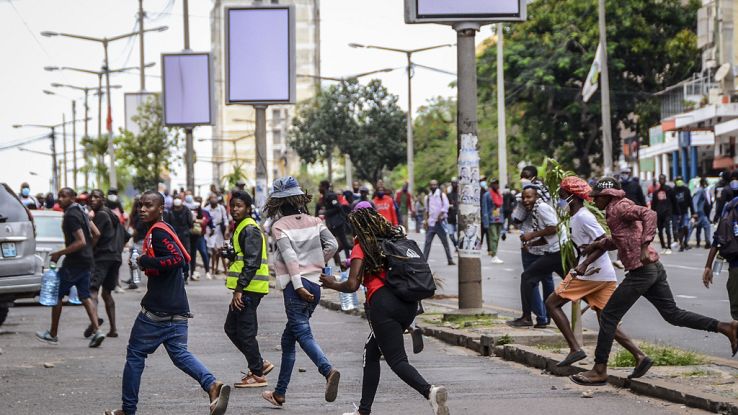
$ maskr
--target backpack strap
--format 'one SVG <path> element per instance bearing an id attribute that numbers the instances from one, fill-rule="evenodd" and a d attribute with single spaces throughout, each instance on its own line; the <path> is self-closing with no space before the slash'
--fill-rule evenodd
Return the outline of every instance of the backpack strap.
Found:
<path id="1" fill-rule="evenodd" d="M 151 242 L 152 234 L 154 229 L 159 229 L 165 231 L 174 241 L 177 245 L 181 252 L 187 264 L 190 264 L 191 258 L 188 252 L 185 248 L 180 240 L 172 229 L 164 223 L 160 221 L 153 224 L 149 229 L 144 240 L 144 251 L 148 256 L 153 256 L 153 247 L 151 246 Z"/>

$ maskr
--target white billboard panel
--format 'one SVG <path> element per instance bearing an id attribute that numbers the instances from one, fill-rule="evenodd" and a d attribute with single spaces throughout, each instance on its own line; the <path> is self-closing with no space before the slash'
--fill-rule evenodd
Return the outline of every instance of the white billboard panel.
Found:
<path id="1" fill-rule="evenodd" d="M 445 23 L 450 24 L 462 22 L 473 22 L 486 23 L 525 20 L 526 6 L 527 0 L 405 0 L 405 17 L 406 23 Z"/>
<path id="2" fill-rule="evenodd" d="M 136 135 L 140 134 L 140 130 L 138 125 L 132 118 L 139 113 L 139 107 L 150 98 L 156 99 L 158 94 L 151 92 L 133 92 L 133 93 L 124 93 L 125 121 L 125 129 Z"/>
<path id="3" fill-rule="evenodd" d="M 173 126 L 211 125 L 210 55 L 206 53 L 178 53 L 176 54 L 162 54 L 162 88 L 164 120 L 166 125 Z"/>
<path id="4" fill-rule="evenodd" d="M 226 8 L 226 104 L 242 104 L 261 105 L 294 103 L 296 92 L 295 65 L 296 58 L 295 49 L 295 19 L 293 6 L 266 6 L 262 7 Z"/>

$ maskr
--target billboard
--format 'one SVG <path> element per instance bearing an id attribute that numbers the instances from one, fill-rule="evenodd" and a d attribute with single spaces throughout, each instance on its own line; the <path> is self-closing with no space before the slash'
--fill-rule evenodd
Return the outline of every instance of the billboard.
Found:
<path id="1" fill-rule="evenodd" d="M 226 8 L 225 18 L 226 22 L 225 32 L 226 44 L 226 104 L 268 105 L 273 104 L 293 104 L 296 100 L 296 86 L 295 13 L 294 6 L 265 6 L 261 7 Z"/>
<path id="2" fill-rule="evenodd" d="M 209 53 L 173 53 L 171 54 L 162 54 L 162 86 L 163 108 L 165 125 L 173 126 L 211 125 L 211 96 L 210 57 Z"/>
<path id="3" fill-rule="evenodd" d="M 450 24 L 464 22 L 490 23 L 495 22 L 522 21 L 526 19 L 526 0 L 405 0 L 405 23 L 441 23 Z"/>
<path id="4" fill-rule="evenodd" d="M 124 93 L 125 121 L 125 129 L 136 135 L 140 134 L 140 130 L 138 124 L 131 119 L 138 114 L 139 107 L 150 98 L 157 99 L 158 94 L 151 92 L 133 92 L 133 93 Z"/>

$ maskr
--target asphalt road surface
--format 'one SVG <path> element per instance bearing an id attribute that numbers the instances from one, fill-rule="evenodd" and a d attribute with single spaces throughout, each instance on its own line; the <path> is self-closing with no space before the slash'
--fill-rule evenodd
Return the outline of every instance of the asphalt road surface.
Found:
<path id="1" fill-rule="evenodd" d="M 720 278 L 707 290 L 702 283 L 702 274 L 708 250 L 701 248 L 693 248 L 680 254 L 675 249 L 672 255 L 661 255 L 661 260 L 668 274 L 668 281 L 679 307 L 725 321 L 731 321 L 727 292 L 725 286 L 728 275 L 726 264 Z M 672 326 L 664 321 L 653 306 L 646 299 L 641 298 L 624 318 L 622 328 L 632 337 L 657 343 L 661 343 L 720 357 L 731 357 L 729 342 L 721 335 Z M 492 264 L 484 241 L 482 260 L 483 298 L 485 304 L 508 309 L 511 316 L 519 317 L 521 307 L 519 289 L 521 267 L 519 233 L 511 233 L 505 242 L 500 241 L 498 256 L 503 260 L 504 264 Z M 429 262 L 433 270 L 446 279 L 445 294 L 458 295 L 458 270 L 456 266 L 448 266 L 440 239 L 436 237 L 432 246 Z M 594 313 L 585 313 L 584 318 L 585 328 L 598 329 Z M 425 235 L 412 233 L 411 237 L 416 238 L 422 250 Z M 554 273 L 554 282 L 556 286 L 562 280 Z M 616 269 L 621 282 L 625 271 Z"/>
<path id="2" fill-rule="evenodd" d="M 46 345 L 34 339 L 34 331 L 48 328 L 50 309 L 36 305 L 22 305 L 13 309 L 0 337 L 0 414 L 102 414 L 105 409 L 119 408 L 122 372 L 128 335 L 138 309 L 138 304 L 143 292 L 116 293 L 120 338 L 106 340 L 99 349 L 89 349 L 81 334 L 87 323 L 83 309 L 78 306 L 64 307 L 57 346 Z M 411 356 L 411 360 L 431 383 L 445 384 L 449 391 L 452 414 L 618 414 L 628 413 L 651 414 L 682 414 L 703 412 L 655 400 L 641 397 L 609 387 L 597 389 L 592 399 L 581 398 L 585 389 L 572 384 L 567 379 L 543 375 L 538 371 L 496 359 L 477 356 L 466 350 L 442 344 L 432 339 L 427 339 L 424 353 Z M 331 361 L 342 373 L 338 399 L 331 404 L 323 401 L 324 381 L 304 353 L 298 351 L 296 367 L 284 409 L 276 410 L 260 398 L 261 390 L 233 390 L 228 414 L 341 414 L 353 410 L 352 404 L 360 400 L 362 349 L 368 330 L 367 323 L 360 318 L 318 308 L 312 320 L 315 335 Z M 223 287 L 223 281 L 203 281 L 189 284 L 188 291 L 191 307 L 195 317 L 190 323 L 189 348 L 223 381 L 231 383 L 238 380 L 246 367 L 245 361 L 226 337 L 222 328 L 230 295 Z M 160 349 L 149 358 L 143 377 L 139 414 L 206 414 L 208 410 L 206 395 L 195 382 L 173 366 L 164 350 Z M 431 414 L 430 407 L 426 401 L 402 382 L 383 364 L 383 375 L 374 408 L 374 414 Z M 286 319 L 279 292 L 274 292 L 265 298 L 260 307 L 260 340 L 263 356 L 280 366 L 279 338 Z M 276 383 L 278 368 L 269 375 L 270 388 Z M 51 363 L 54 367 L 44 369 L 44 363 Z M 305 368 L 307 372 L 299 373 L 296 368 Z"/>

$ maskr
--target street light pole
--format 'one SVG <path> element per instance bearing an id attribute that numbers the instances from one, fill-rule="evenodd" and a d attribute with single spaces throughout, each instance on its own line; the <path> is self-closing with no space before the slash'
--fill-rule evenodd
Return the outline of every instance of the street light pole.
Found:
<path id="1" fill-rule="evenodd" d="M 601 94 L 603 149 L 604 172 L 606 176 L 612 175 L 613 169 L 612 136 L 610 108 L 609 77 L 607 51 L 606 17 L 605 0 L 599 0 L 598 12 L 599 30 L 599 41 L 602 49 L 600 82 L 601 84 Z"/>
<path id="2" fill-rule="evenodd" d="M 108 42 L 106 38 L 103 42 L 104 52 L 104 67 L 106 86 L 107 113 L 106 124 L 108 135 L 109 168 L 109 188 L 117 188 L 117 175 L 115 161 L 115 152 L 113 140 L 113 133 L 111 105 L 110 80 L 110 75 L 108 53 Z"/>
<path id="3" fill-rule="evenodd" d="M 72 147 L 73 167 L 72 171 L 73 175 L 73 181 L 72 179 L 73 187 L 76 191 L 77 187 L 77 162 L 76 139 L 76 123 L 72 123 Z M 72 119 L 76 121 L 76 101 L 72 99 Z M 85 119 L 85 123 L 87 122 Z"/>
<path id="4" fill-rule="evenodd" d="M 497 32 L 497 96 L 498 118 L 498 172 L 499 188 L 504 192 L 508 183 L 507 162 L 506 122 L 505 101 L 504 70 L 503 53 L 504 31 L 503 23 L 499 22 L 496 26 Z"/>
<path id="5" fill-rule="evenodd" d="M 258 208 L 262 208 L 266 201 L 267 191 L 267 173 L 266 160 L 267 156 L 266 151 L 267 144 L 266 135 L 266 105 L 255 105 L 256 120 L 255 131 L 256 158 L 255 163 L 256 186 L 255 190 L 256 204 Z"/>
<path id="6" fill-rule="evenodd" d="M 144 19 L 143 0 L 139 0 L 139 11 L 138 15 L 139 25 L 139 32 L 140 66 L 140 90 L 145 92 L 145 69 L 144 46 Z"/>
<path id="7" fill-rule="evenodd" d="M 193 131 L 193 127 L 186 127 L 185 132 L 186 146 L 185 153 L 186 175 L 186 186 L 188 190 L 194 191 L 194 185 L 195 181 L 194 174 L 194 152 Z M 188 0 L 184 0 L 183 3 L 184 37 L 184 51 L 190 51 L 189 21 Z"/>
<path id="8" fill-rule="evenodd" d="M 62 166 L 62 174 L 64 186 L 68 188 L 67 165 L 67 151 L 66 128 L 66 120 L 64 112 L 62 115 L 62 141 L 63 145 Z"/>
<path id="9" fill-rule="evenodd" d="M 84 130 L 84 138 L 89 140 L 88 128 L 89 108 L 88 101 L 89 89 L 85 88 L 84 91 L 84 111 L 85 115 Z M 84 186 L 85 190 L 89 190 L 89 169 L 85 168 L 84 179 Z M 88 158 L 87 151 L 85 146 L 83 146 L 83 159 L 87 168 Z"/>
<path id="10" fill-rule="evenodd" d="M 51 127 L 50 139 L 51 139 L 52 164 L 53 169 L 52 170 L 52 192 L 54 193 L 59 190 L 59 181 L 57 163 L 57 158 L 55 134 L 55 127 Z"/>

